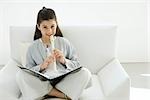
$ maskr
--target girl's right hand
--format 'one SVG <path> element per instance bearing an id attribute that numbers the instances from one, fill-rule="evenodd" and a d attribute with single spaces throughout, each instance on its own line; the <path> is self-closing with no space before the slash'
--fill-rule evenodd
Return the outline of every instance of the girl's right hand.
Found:
<path id="1" fill-rule="evenodd" d="M 50 56 L 46 58 L 42 64 L 40 66 L 40 70 L 46 70 L 44 69 L 48 68 L 49 64 L 53 63 L 55 61 L 55 57 L 54 54 L 51 54 Z"/>

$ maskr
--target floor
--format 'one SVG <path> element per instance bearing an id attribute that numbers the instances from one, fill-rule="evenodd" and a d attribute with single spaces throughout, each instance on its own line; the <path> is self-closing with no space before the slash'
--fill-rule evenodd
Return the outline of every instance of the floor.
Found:
<path id="1" fill-rule="evenodd" d="M 150 63 L 122 63 L 122 65 L 130 77 L 131 79 L 131 93 L 130 100 L 150 100 Z"/>

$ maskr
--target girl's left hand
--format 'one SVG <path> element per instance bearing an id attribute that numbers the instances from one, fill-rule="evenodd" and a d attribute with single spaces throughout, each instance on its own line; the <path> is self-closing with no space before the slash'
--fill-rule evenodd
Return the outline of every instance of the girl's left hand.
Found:
<path id="1" fill-rule="evenodd" d="M 54 52 L 53 50 L 56 60 L 63 64 L 65 64 L 65 56 L 64 58 L 63 52 L 58 49 L 54 49 Z"/>

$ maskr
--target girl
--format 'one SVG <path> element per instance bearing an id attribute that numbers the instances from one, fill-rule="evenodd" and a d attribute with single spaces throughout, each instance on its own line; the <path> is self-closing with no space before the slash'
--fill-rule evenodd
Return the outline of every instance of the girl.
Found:
<path id="1" fill-rule="evenodd" d="M 74 48 L 68 40 L 64 38 L 58 26 L 57 19 L 54 10 L 47 8 L 43 7 L 38 13 L 37 18 L 37 23 L 34 37 L 34 41 L 32 45 L 28 48 L 28 50 L 26 58 L 27 62 L 26 66 L 31 69 L 43 73 L 47 72 L 48 69 L 52 67 L 51 65 L 55 62 L 56 64 L 56 68 L 58 72 L 77 67 L 81 66 L 80 65 Z M 50 82 L 46 81 L 42 81 L 38 78 L 20 70 L 17 74 L 17 82 L 21 91 L 24 100 L 41 100 L 49 98 L 58 98 L 70 100 L 77 100 L 80 96 L 80 95 L 83 91 L 89 84 L 91 78 L 91 74 L 88 69 L 84 68 L 81 69 L 81 70 L 75 73 L 73 73 L 67 76 L 58 83 L 56 84 L 50 84 Z M 56 49 L 53 49 L 52 43 L 52 39 L 54 39 L 54 45 Z M 47 56 L 47 53 L 49 53 L 49 56 Z M 53 37 L 55 38 L 50 38 Z"/>

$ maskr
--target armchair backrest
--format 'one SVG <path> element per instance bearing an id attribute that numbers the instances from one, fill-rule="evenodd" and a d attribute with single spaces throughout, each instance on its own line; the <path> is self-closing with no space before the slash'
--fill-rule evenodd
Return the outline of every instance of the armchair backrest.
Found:
<path id="1" fill-rule="evenodd" d="M 65 37 L 73 44 L 77 51 L 79 58 L 81 64 L 87 68 L 93 73 L 95 73 L 99 70 L 112 59 L 115 57 L 116 57 L 116 29 L 117 27 L 113 25 L 102 25 L 92 26 L 88 26 L 84 25 L 86 26 L 64 26 L 60 27 L 61 30 L 64 36 Z M 19 43 L 24 42 L 31 42 L 33 41 L 34 31 L 34 27 L 21 27 L 14 26 L 10 27 L 10 35 L 11 53 L 11 57 L 16 61 L 21 64 L 21 60 L 19 51 L 20 45 Z"/>

